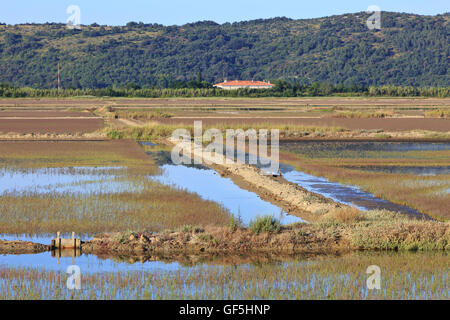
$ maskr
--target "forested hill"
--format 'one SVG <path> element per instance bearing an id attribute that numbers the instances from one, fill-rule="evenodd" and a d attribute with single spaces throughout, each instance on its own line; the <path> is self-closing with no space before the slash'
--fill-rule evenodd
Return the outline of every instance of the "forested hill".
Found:
<path id="1" fill-rule="evenodd" d="M 143 87 L 154 86 L 167 87 L 176 80 L 187 80 L 196 79 L 200 72 L 204 80 L 212 82 L 221 80 L 225 77 L 229 79 L 296 79 L 299 83 L 325 82 L 336 84 L 353 85 L 450 86 L 448 70 L 450 53 L 449 38 L 449 28 L 450 14 L 427 16 L 382 12 L 382 30 L 369 30 L 366 25 L 367 13 L 349 14 L 315 19 L 299 20 L 280 18 L 234 23 L 218 24 L 206 21 L 178 26 L 168 26 L 131 22 L 122 27 L 100 26 L 96 24 L 85 26 L 80 30 L 70 30 L 63 24 L 0 25 L 0 82 L 7 82 L 13 85 L 49 88 L 56 86 L 58 60 L 61 67 L 62 87 L 85 88 L 119 87 L 132 83 Z"/>

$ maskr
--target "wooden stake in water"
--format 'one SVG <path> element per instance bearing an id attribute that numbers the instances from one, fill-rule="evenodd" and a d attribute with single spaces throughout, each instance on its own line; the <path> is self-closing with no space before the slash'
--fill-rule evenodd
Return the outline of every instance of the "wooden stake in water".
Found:
<path id="1" fill-rule="evenodd" d="M 60 254 L 60 233 L 59 231 L 57 232 L 56 243 L 58 247 L 57 258 L 57 263 L 59 266 L 60 262 L 59 260 Z"/>
<path id="2" fill-rule="evenodd" d="M 76 252 L 76 247 L 75 232 L 72 232 L 72 238 L 74 246 L 73 252 L 72 255 L 72 265 L 75 265 L 74 261 Z"/>

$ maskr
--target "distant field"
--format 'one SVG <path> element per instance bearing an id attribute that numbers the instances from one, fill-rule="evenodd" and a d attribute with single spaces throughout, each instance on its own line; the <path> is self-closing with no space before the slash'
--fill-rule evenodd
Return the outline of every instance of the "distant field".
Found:
<path id="1" fill-rule="evenodd" d="M 163 119 L 159 121 L 166 124 L 191 124 L 195 120 L 202 120 L 205 125 L 224 124 L 246 124 L 266 122 L 273 124 L 287 124 L 291 125 L 340 127 L 351 130 L 362 129 L 372 130 L 379 129 L 393 131 L 420 130 L 425 130 L 443 132 L 450 131 L 450 120 L 445 119 L 427 118 L 395 118 L 381 119 L 377 118 L 361 119 L 331 118 L 332 117 L 320 118 L 280 118 L 274 117 L 272 118 L 264 117 L 236 118 L 232 116 L 225 118 L 203 118 L 199 116 L 194 118 L 182 118 Z"/>
<path id="2" fill-rule="evenodd" d="M 228 125 L 234 127 L 265 124 L 268 129 L 284 125 L 291 126 L 337 127 L 353 131 L 358 135 L 365 130 L 376 132 L 399 132 L 422 130 L 439 133 L 450 132 L 450 99 L 446 98 L 339 98 L 335 97 L 315 98 L 183 98 L 173 99 L 113 98 L 109 97 L 99 98 L 83 98 L 62 99 L 0 99 L 0 132 L 4 134 L 83 134 L 95 132 L 105 126 L 121 129 L 125 127 L 142 126 L 150 122 L 162 125 L 183 126 L 191 126 L 195 120 L 202 120 L 205 126 L 221 128 Z"/>
<path id="3" fill-rule="evenodd" d="M 21 134 L 26 133 L 82 133 L 92 132 L 101 128 L 103 122 L 101 119 L 97 120 L 61 119 L 47 119 L 43 120 L 25 119 L 26 120 L 20 119 L 6 120 L 0 119 L 0 132 L 7 133 L 17 133 Z"/>
<path id="4" fill-rule="evenodd" d="M 49 111 L 45 110 L 39 111 L 28 111 L 24 110 L 20 111 L 13 111 L 5 110 L 0 112 L 0 133 L 18 133 L 18 134 L 33 133 L 41 134 L 46 133 L 64 134 L 85 133 L 92 132 L 103 127 L 103 120 L 90 113 L 86 112 Z"/>
<path id="5" fill-rule="evenodd" d="M 35 106 L 53 106 L 66 108 L 79 106 L 84 107 L 87 105 L 104 105 L 113 104 L 123 106 L 174 107 L 192 106 L 211 107 L 223 107 L 230 106 L 237 107 L 242 106 L 263 107 L 274 106 L 285 107 L 290 106 L 294 107 L 303 106 L 332 106 L 375 107 L 381 106 L 392 107 L 400 106 L 415 107 L 423 107 L 450 106 L 450 98 L 368 98 L 324 97 L 302 98 L 150 98 L 113 98 L 109 97 L 99 98 L 79 97 L 81 98 L 44 98 L 40 99 L 26 98 L 0 98 L 0 107 L 5 106 L 12 107 Z"/>
<path id="6" fill-rule="evenodd" d="M 90 118 L 95 116 L 92 113 L 88 112 L 80 112 L 60 111 L 38 110 L 4 110 L 0 112 L 0 118 L 61 118 L 65 117 L 70 118 Z"/>

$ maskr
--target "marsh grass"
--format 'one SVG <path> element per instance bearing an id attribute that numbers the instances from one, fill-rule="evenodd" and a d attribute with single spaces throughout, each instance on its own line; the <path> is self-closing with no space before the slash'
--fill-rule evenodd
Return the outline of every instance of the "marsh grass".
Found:
<path id="1" fill-rule="evenodd" d="M 362 212 L 356 208 L 354 207 L 347 207 L 343 208 L 340 208 L 330 212 L 330 213 L 326 214 L 322 219 L 324 221 L 330 220 L 348 224 L 360 222 L 360 221 L 364 220 L 364 216 Z"/>
<path id="2" fill-rule="evenodd" d="M 446 118 L 450 118 L 450 109 L 439 109 L 435 110 L 425 111 L 424 114 L 425 117 L 433 117 Z"/>
<path id="3" fill-rule="evenodd" d="M 52 191 L 45 193 L 28 192 L 24 193 L 11 193 L 3 195 L 0 202 L 0 233 L 9 234 L 25 234 L 30 235 L 54 233 L 57 231 L 90 234 L 112 231 L 139 230 L 160 231 L 188 224 L 211 225 L 226 225 L 230 218 L 229 213 L 217 203 L 203 200 L 199 196 L 183 190 L 161 185 L 146 178 L 132 177 L 121 178 L 121 182 L 126 183 L 125 189 L 120 192 L 96 192 L 85 194 L 59 193 Z"/>
<path id="4" fill-rule="evenodd" d="M 156 109 L 157 110 L 145 111 L 140 111 L 136 110 L 132 111 L 128 110 L 114 110 L 115 117 L 116 116 L 120 119 L 122 118 L 136 120 L 150 120 L 165 119 L 173 117 L 175 115 L 172 113 L 170 113 Z"/>
<path id="5" fill-rule="evenodd" d="M 306 259 L 292 260 L 288 262 L 230 266 L 211 266 L 201 265 L 191 268 L 181 268 L 175 271 L 141 271 L 90 273 L 82 273 L 82 290 L 69 291 L 66 287 L 67 273 L 41 269 L 0 267 L 0 299 L 179 299 L 183 300 L 198 299 L 337 299 L 450 299 L 448 286 L 449 278 L 449 261 L 446 253 L 429 253 L 376 253 L 372 254 L 356 253 L 340 256 L 319 256 Z M 378 265 L 381 269 L 381 290 L 368 290 L 366 268 L 371 265 Z"/>
<path id="6" fill-rule="evenodd" d="M 128 140 L 120 141 L 56 141 L 52 142 L 16 141 L 0 142 L 0 167 L 6 167 L 15 168 L 19 167 L 28 168 L 64 167 L 77 166 L 121 166 L 145 168 L 150 171 L 157 172 L 157 166 L 151 163 L 138 144 Z"/>
<path id="7" fill-rule="evenodd" d="M 279 222 L 271 216 L 265 216 L 254 219 L 249 228 L 242 227 L 232 228 L 225 226 L 212 226 L 200 227 L 186 226 L 175 231 L 169 230 L 151 236 L 159 239 L 157 247 L 149 244 L 150 250 L 175 251 L 182 248 L 188 252 L 196 252 L 202 249 L 206 252 L 217 252 L 242 254 L 243 250 L 251 254 L 262 252 L 301 252 L 306 251 L 321 252 L 357 250 L 422 251 L 436 250 L 443 251 L 450 250 L 450 224 L 431 220 L 413 219 L 406 215 L 385 210 L 375 210 L 359 212 L 355 209 L 338 209 L 327 214 L 317 221 L 309 223 L 297 223 L 280 226 Z M 105 240 L 108 244 L 109 250 L 121 249 L 119 243 L 109 242 L 110 237 L 106 235 Z M 132 249 L 141 243 L 131 241 L 127 243 L 127 248 Z M 180 247 L 173 247 L 174 243 L 178 243 Z M 214 246 L 209 246 L 215 238 Z"/>
<path id="8" fill-rule="evenodd" d="M 351 218 L 342 220 L 335 219 L 333 224 L 324 225 L 323 221 L 318 224 L 325 228 L 327 232 L 340 231 L 340 234 L 346 235 L 354 246 L 363 250 L 391 250 L 395 251 L 438 250 L 450 250 L 450 233 L 449 222 L 445 223 L 418 219 L 412 219 L 405 215 L 384 210 L 371 210 L 363 213 L 355 219 L 355 215 L 351 213 Z"/>
<path id="9" fill-rule="evenodd" d="M 43 183 L 46 187 L 38 188 L 32 185 L 25 190 L 9 190 L 0 196 L 0 234 L 22 234 L 27 235 L 52 234 L 58 231 L 79 233 L 89 235 L 101 232 L 135 230 L 161 231 L 167 229 L 174 229 L 184 225 L 226 225 L 230 218 L 230 213 L 217 203 L 204 200 L 197 195 L 150 180 L 149 177 L 160 172 L 157 166 L 134 141 L 123 141 L 102 142 L 47 142 L 16 142 L 0 143 L 0 181 L 2 172 L 7 175 L 16 172 L 28 174 L 39 183 Z M 53 175 L 60 175 L 70 178 L 70 182 L 59 185 L 45 180 Z M 94 174 L 85 181 L 79 180 L 78 175 Z M 103 167 L 108 165 L 120 168 Z M 40 172 L 47 175 L 40 176 Z"/>
<path id="10" fill-rule="evenodd" d="M 262 129 L 266 130 L 269 128 L 272 130 L 276 129 L 280 130 L 280 136 L 285 137 L 296 136 L 323 135 L 327 133 L 337 133 L 347 131 L 347 130 L 339 127 L 290 125 L 283 125 L 266 122 L 260 122 L 262 123 L 240 124 L 221 124 L 207 125 L 203 126 L 203 132 L 212 128 L 218 129 L 224 132 L 228 129 L 241 129 L 245 131 L 249 129 L 254 129 L 258 131 Z M 194 128 L 192 124 L 187 125 L 183 124 L 163 124 L 156 122 L 150 122 L 143 126 L 131 127 L 127 127 L 120 129 L 106 129 L 107 136 L 112 139 L 131 139 L 140 141 L 151 140 L 158 140 L 167 138 L 171 136 L 173 131 L 180 128 L 185 129 L 193 136 Z"/>
<path id="11" fill-rule="evenodd" d="M 379 110 L 371 112 L 355 111 L 339 111 L 333 114 L 332 116 L 336 118 L 384 118 L 391 117 L 395 115 L 395 112 L 392 110 Z"/>

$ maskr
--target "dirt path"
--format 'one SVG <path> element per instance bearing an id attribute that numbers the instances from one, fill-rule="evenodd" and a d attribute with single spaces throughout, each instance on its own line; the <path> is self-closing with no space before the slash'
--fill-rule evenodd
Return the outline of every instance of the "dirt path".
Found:
<path id="1" fill-rule="evenodd" d="M 346 207 L 344 205 L 337 203 L 320 195 L 312 193 L 280 177 L 262 174 L 260 170 L 247 164 L 236 161 L 228 164 L 223 155 L 214 153 L 209 153 L 197 148 L 192 148 L 192 156 L 202 158 L 204 163 L 217 171 L 223 176 L 229 177 L 239 186 L 256 193 L 264 199 L 281 207 L 287 212 L 310 222 L 318 220 L 324 215 L 337 208 Z M 179 146 L 187 150 L 189 143 L 180 143 Z M 170 143 L 175 144 L 176 141 L 170 140 Z"/>

